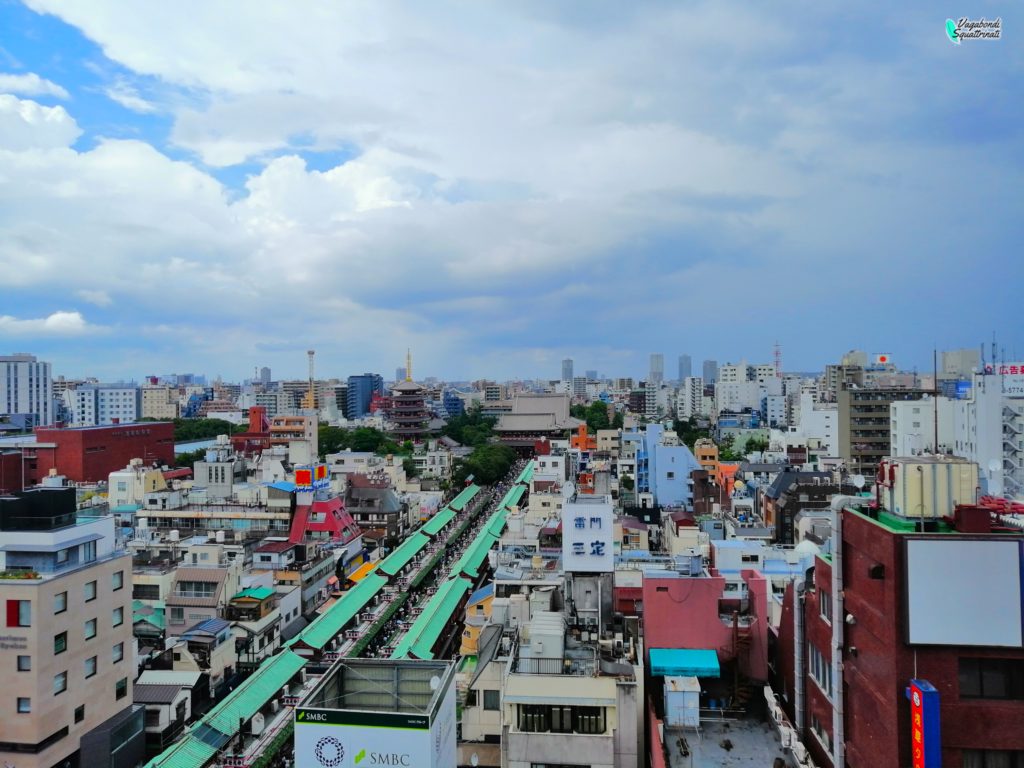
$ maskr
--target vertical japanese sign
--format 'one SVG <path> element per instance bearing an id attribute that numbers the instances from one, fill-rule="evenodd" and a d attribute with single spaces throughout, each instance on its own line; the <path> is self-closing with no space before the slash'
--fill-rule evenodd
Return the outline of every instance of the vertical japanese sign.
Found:
<path id="1" fill-rule="evenodd" d="M 614 570 L 614 518 L 611 503 L 583 502 L 568 502 L 563 505 L 562 515 L 563 569 L 568 572 L 610 572 Z"/>
<path id="2" fill-rule="evenodd" d="M 926 680 L 910 680 L 910 686 L 905 690 L 911 706 L 911 755 L 913 768 L 941 768 L 941 748 L 939 714 L 939 699 L 937 690 Z"/>

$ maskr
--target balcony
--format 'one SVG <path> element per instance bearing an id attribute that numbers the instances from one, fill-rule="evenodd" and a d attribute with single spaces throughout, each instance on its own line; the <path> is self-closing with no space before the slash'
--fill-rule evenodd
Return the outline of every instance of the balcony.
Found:
<path id="1" fill-rule="evenodd" d="M 535 658 L 516 656 L 512 671 L 516 674 L 539 675 L 556 675 L 595 676 L 597 672 L 596 658 L 577 658 L 564 656 L 559 658 Z"/>

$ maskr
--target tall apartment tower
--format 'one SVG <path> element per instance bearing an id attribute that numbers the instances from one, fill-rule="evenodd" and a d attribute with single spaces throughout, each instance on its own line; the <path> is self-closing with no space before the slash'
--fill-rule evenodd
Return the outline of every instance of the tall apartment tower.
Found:
<path id="1" fill-rule="evenodd" d="M 348 377 L 346 395 L 348 404 L 347 417 L 351 419 L 358 419 L 367 415 L 372 397 L 374 393 L 383 394 L 384 390 L 383 379 L 380 374 L 364 373 L 365 374 Z"/>
<path id="2" fill-rule="evenodd" d="M 702 377 L 706 385 L 707 384 L 712 384 L 718 381 L 718 363 L 714 360 L 703 360 Z"/>
<path id="3" fill-rule="evenodd" d="M 260 382 L 264 389 L 268 388 L 272 382 L 271 371 L 269 367 L 265 366 L 260 369 Z"/>
<path id="4" fill-rule="evenodd" d="M 0 356 L 0 416 L 19 415 L 31 417 L 31 426 L 51 426 L 54 420 L 54 408 L 51 378 L 51 363 L 37 361 L 35 356 L 22 353 L 17 353 L 7 356 Z"/>
<path id="5" fill-rule="evenodd" d="M 3 608 L 4 649 L 0 657 L 0 705 L 4 713 L 0 722 L 0 764 L 29 768 L 48 768 L 57 764 L 134 766 L 145 756 L 144 709 L 133 706 L 132 566 L 130 556 L 116 544 L 114 516 L 77 518 L 74 488 L 42 488 L 0 498 L 0 537 L 5 543 L 0 555 L 0 602 Z M 9 578 L 20 571 L 24 578 Z"/>
<path id="6" fill-rule="evenodd" d="M 573 379 L 573 374 L 574 368 L 573 359 L 567 358 L 562 360 L 561 381 L 571 382 Z"/>
<path id="7" fill-rule="evenodd" d="M 648 379 L 648 383 L 657 386 L 664 382 L 664 355 L 660 353 L 654 353 L 650 355 L 650 367 Z"/>
<path id="8" fill-rule="evenodd" d="M 688 378 L 692 376 L 692 364 L 691 355 L 679 355 L 678 362 L 678 380 L 681 384 Z"/>

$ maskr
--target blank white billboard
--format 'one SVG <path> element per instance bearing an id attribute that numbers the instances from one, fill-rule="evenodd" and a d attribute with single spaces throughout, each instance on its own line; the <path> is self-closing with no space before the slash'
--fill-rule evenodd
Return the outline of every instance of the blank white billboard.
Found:
<path id="1" fill-rule="evenodd" d="M 1022 582 L 1021 547 L 1018 541 L 967 540 L 952 538 L 946 539 L 907 539 L 906 551 L 907 642 L 913 644 L 1020 647 L 1024 639 L 1022 625 Z"/>

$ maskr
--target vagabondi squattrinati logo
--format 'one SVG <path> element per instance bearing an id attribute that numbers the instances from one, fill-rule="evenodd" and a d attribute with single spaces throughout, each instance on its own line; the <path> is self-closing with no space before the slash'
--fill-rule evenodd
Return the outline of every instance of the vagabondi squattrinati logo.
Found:
<path id="1" fill-rule="evenodd" d="M 981 40 L 985 39 L 992 40 L 1001 38 L 1001 17 L 993 20 L 988 20 L 983 17 L 979 19 L 970 19 L 963 17 L 956 21 L 950 19 L 946 19 L 946 34 L 950 41 L 959 46 L 963 40 Z"/>

